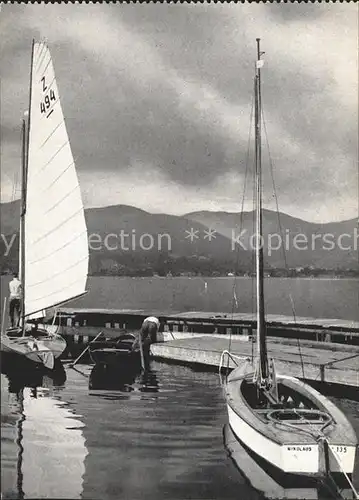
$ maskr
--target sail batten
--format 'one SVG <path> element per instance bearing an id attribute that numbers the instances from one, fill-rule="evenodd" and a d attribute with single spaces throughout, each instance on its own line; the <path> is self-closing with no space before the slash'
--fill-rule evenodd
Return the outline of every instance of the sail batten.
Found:
<path id="1" fill-rule="evenodd" d="M 82 291 L 79 295 L 74 292 L 75 291 L 71 292 L 69 291 L 73 289 L 74 285 L 78 284 L 77 280 L 66 287 L 67 295 L 67 297 L 57 302 L 53 299 L 52 298 L 52 302 L 51 306 L 48 306 L 47 309 L 51 307 L 55 307 L 57 305 L 62 304 L 71 300 L 72 300 L 77 297 L 84 295 L 86 292 L 86 290 Z M 56 290 L 50 293 L 47 293 L 43 296 L 37 299 L 38 300 L 44 300 L 49 298 L 47 297 L 54 297 L 58 294 L 59 290 Z M 33 307 L 33 310 L 27 314 L 31 316 L 37 312 L 41 311 L 45 311 L 46 309 L 35 310 L 33 303 L 29 303 L 31 304 L 29 305 Z"/>
<path id="2" fill-rule="evenodd" d="M 50 257 L 57 252 L 59 252 L 64 248 L 69 245 L 73 244 L 78 238 L 82 237 L 84 233 L 80 233 L 73 238 L 73 239 L 68 241 L 60 247 L 59 247 L 55 250 L 50 253 L 41 256 L 36 260 L 31 261 L 29 264 L 36 264 L 37 262 L 41 262 L 42 260 L 47 258 Z"/>
<path id="3" fill-rule="evenodd" d="M 75 263 L 65 269 L 64 271 L 68 271 L 72 269 L 83 262 L 87 257 L 88 256 L 84 256 Z M 47 279 L 43 279 L 42 281 L 38 281 L 31 284 L 32 287 L 38 286 L 42 284 L 46 283 Z M 53 275 L 54 277 L 60 274 L 60 272 L 57 273 Z M 64 270 L 60 271 L 63 272 L 63 271 Z"/>
<path id="4" fill-rule="evenodd" d="M 59 127 L 63 124 L 64 124 L 64 120 L 62 120 L 62 122 L 61 120 L 57 126 L 56 126 L 52 132 L 45 140 L 40 146 L 40 149 L 46 145 L 47 141 L 51 138 L 58 128 Z"/>
<path id="5" fill-rule="evenodd" d="M 43 43 L 35 42 L 33 51 L 29 140 L 28 147 L 27 178 L 27 196 L 25 226 L 25 315 L 28 316 L 60 303 L 66 302 L 85 293 L 86 282 L 88 270 L 88 254 L 87 231 L 80 188 L 65 123 L 52 61 L 48 47 Z"/>

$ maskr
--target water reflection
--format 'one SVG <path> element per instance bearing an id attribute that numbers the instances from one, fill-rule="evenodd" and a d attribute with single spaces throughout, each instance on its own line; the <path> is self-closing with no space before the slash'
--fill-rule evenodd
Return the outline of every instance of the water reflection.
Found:
<path id="1" fill-rule="evenodd" d="M 61 391 L 66 379 L 66 373 L 60 362 L 53 371 L 5 366 L 1 369 L 2 420 L 2 479 L 2 498 L 80 498 L 83 489 L 84 461 L 88 453 L 82 431 L 83 423 L 66 402 L 61 400 Z"/>
<path id="2" fill-rule="evenodd" d="M 91 371 L 89 378 L 89 389 L 93 391 L 103 390 L 110 391 L 117 391 L 121 393 L 130 393 L 134 392 L 147 393 L 155 393 L 159 391 L 159 385 L 156 371 L 150 369 L 143 371 L 139 366 L 130 367 L 126 366 L 126 367 L 117 366 L 107 367 L 100 365 L 95 365 Z"/>
<path id="3" fill-rule="evenodd" d="M 43 366 L 24 363 L 11 363 L 2 359 L 1 368 L 1 373 L 7 376 L 9 387 L 8 389 L 10 393 L 17 393 L 22 389 L 26 387 L 35 389 L 38 387 L 62 387 L 66 381 L 66 372 L 62 364 L 59 360 L 55 360 L 54 370 L 49 370 Z"/>
<path id="4" fill-rule="evenodd" d="M 239 474 L 234 465 L 227 457 L 223 446 L 222 429 L 228 418 L 217 374 L 197 372 L 189 368 L 151 361 L 151 370 L 144 373 L 135 370 L 131 372 L 118 370 L 106 373 L 95 367 L 83 364 L 59 374 L 30 374 L 22 381 L 19 372 L 9 377 L 2 376 L 2 498 L 79 498 L 115 500 L 122 498 L 141 500 L 148 498 L 179 500 L 194 498 L 205 500 L 217 498 L 224 500 L 257 500 L 258 492 L 248 485 L 248 480 Z M 358 404 L 346 408 L 357 421 Z M 66 384 L 60 383 L 67 377 Z"/>

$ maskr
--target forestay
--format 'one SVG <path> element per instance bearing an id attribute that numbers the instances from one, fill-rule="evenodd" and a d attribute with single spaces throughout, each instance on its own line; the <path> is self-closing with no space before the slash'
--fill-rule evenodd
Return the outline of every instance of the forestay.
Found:
<path id="1" fill-rule="evenodd" d="M 48 46 L 43 43 L 34 43 L 33 49 L 29 125 L 28 161 L 27 168 L 27 190 L 25 225 L 25 314 L 29 315 L 66 301 L 85 292 L 86 281 L 88 269 L 88 253 L 87 232 L 81 195 L 73 157 L 67 134 L 52 62 Z"/>

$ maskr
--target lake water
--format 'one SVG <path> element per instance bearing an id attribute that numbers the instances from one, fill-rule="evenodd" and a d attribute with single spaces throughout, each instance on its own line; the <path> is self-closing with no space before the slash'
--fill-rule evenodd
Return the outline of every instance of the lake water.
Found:
<path id="1" fill-rule="evenodd" d="M 256 498 L 251 490 L 243 484 L 243 480 L 226 454 L 222 442 L 222 428 L 225 422 L 225 411 L 218 378 L 215 374 L 194 372 L 187 368 L 153 362 L 151 375 L 144 380 L 139 376 L 118 388 L 91 380 L 95 388 L 89 389 L 90 366 L 81 365 L 78 371 L 67 369 L 67 382 L 55 387 L 48 378 L 36 392 L 30 388 L 20 389 L 13 381 L 9 393 L 7 380 L 2 374 L 2 498 L 43 498 L 142 499 L 219 499 Z"/>
<path id="2" fill-rule="evenodd" d="M 145 380 L 135 374 L 125 379 L 113 377 L 109 379 L 93 372 L 91 366 L 81 365 L 78 371 L 72 369 L 62 370 L 55 378 L 21 375 L 1 376 L 1 450 L 2 498 L 59 498 L 179 500 L 185 499 L 216 500 L 259 498 L 226 455 L 222 438 L 222 429 L 228 418 L 217 374 L 197 372 L 185 367 L 152 362 L 152 372 Z M 201 310 L 230 312 L 233 293 L 233 278 L 128 278 L 90 277 L 88 283 L 89 294 L 75 303 L 80 307 L 149 309 L 168 311 Z M 358 280 L 267 279 L 266 283 L 267 295 L 267 312 L 272 313 L 291 314 L 291 295 L 298 315 L 358 320 Z M 237 311 L 252 311 L 252 280 L 240 277 L 236 281 Z M 343 399 L 335 401 L 350 418 L 359 436 L 359 403 Z M 1 280 L 3 297 L 7 290 L 8 277 Z"/>
<path id="3" fill-rule="evenodd" d="M 222 278 L 182 277 L 170 278 L 90 277 L 87 284 L 88 294 L 81 298 L 68 304 L 69 307 L 128 309 L 142 309 L 158 311 L 165 313 L 187 311 L 231 312 L 234 302 L 234 312 L 251 312 L 255 311 L 254 284 L 251 278 Z M 359 321 L 359 279 L 317 279 L 295 278 L 267 278 L 265 282 L 266 313 L 292 315 L 294 309 L 297 316 L 345 319 Z M 3 276 L 1 280 L 2 297 L 8 294 L 8 277 Z M 233 299 L 235 294 L 237 303 Z"/>
<path id="4" fill-rule="evenodd" d="M 88 281 L 88 295 L 73 303 L 80 307 L 151 309 L 165 311 L 196 311 L 231 312 L 235 286 L 237 302 L 234 306 L 235 312 L 251 312 L 255 310 L 254 285 L 253 280 L 249 278 L 211 278 L 161 278 L 157 277 L 151 278 L 90 277 Z M 269 278 L 265 280 L 266 313 L 292 315 L 292 302 L 297 316 L 302 316 L 359 320 L 359 280 L 351 279 L 337 279 Z"/>
<path id="5" fill-rule="evenodd" d="M 6 377 L 1 374 L 2 416 L 1 424 L 2 472 L 2 498 L 67 498 L 151 500 L 179 500 L 188 499 L 219 500 L 258 499 L 258 495 L 246 482 L 226 454 L 222 438 L 222 430 L 227 417 L 218 374 L 194 371 L 189 368 L 156 362 L 152 362 L 152 371 L 145 379 L 139 375 L 107 379 L 103 374 L 92 372 L 92 366 L 78 365 L 78 371 L 73 369 L 61 370 L 57 378 L 41 377 L 32 381 L 27 376 L 27 387 L 23 388 L 24 383 L 19 376 Z M 359 434 L 359 403 L 343 399 L 335 402 L 346 412 Z"/>

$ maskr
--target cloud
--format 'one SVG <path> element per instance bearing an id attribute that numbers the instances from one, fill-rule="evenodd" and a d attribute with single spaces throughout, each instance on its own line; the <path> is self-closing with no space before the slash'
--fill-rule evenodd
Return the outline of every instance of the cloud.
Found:
<path id="1" fill-rule="evenodd" d="M 23 110 L 27 105 L 27 89 L 31 36 L 46 37 L 50 43 L 70 139 L 88 203 L 98 205 L 116 197 L 105 195 L 110 189 L 97 179 L 108 177 L 115 192 L 129 178 L 133 184 L 126 203 L 135 205 L 144 198 L 144 177 L 151 192 L 150 200 L 168 193 L 168 200 L 180 192 L 175 210 L 186 212 L 188 206 L 238 206 L 239 193 L 230 188 L 244 186 L 253 82 L 253 62 L 255 55 L 255 38 L 260 34 L 265 55 L 263 74 L 263 99 L 265 118 L 277 189 L 284 204 L 281 208 L 295 214 L 301 213 L 305 206 L 311 220 L 355 217 L 357 209 L 356 165 L 357 149 L 357 65 L 356 42 L 358 30 L 355 5 L 295 5 L 296 9 L 287 4 L 215 5 L 49 5 L 4 6 L 2 17 L 4 73 L 2 92 L 1 124 L 8 131 L 3 137 L 2 164 L 9 179 L 15 166 L 17 131 Z M 272 184 L 269 171 L 263 176 L 267 205 L 272 198 Z M 163 203 L 169 209 L 174 203 Z M 264 143 L 264 159 L 268 156 Z"/>

